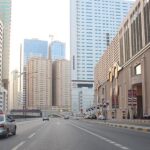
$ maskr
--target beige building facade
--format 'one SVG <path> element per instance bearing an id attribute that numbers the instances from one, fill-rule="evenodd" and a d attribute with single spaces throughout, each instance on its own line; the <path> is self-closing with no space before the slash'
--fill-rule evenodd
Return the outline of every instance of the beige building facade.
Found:
<path id="1" fill-rule="evenodd" d="M 59 109 L 60 110 L 65 111 L 69 111 L 71 110 L 71 106 L 70 91 L 71 93 L 70 88 L 70 61 L 64 59 L 62 60 L 57 60 L 53 62 L 53 67 L 52 71 L 53 75 L 52 74 L 53 78 L 53 105 L 58 107 Z"/>
<path id="2" fill-rule="evenodd" d="M 95 67 L 94 77 L 95 87 L 95 105 L 99 105 L 99 112 L 97 113 L 102 113 L 109 119 L 115 118 L 120 119 L 131 119 L 135 118 L 138 119 L 150 117 L 150 78 L 149 80 L 150 72 L 150 20 L 150 0 L 137 0 L 120 27 L 120 28 L 116 36 L 111 43 Z"/>
<path id="3" fill-rule="evenodd" d="M 19 107 L 19 76 L 18 78 L 19 74 L 18 76 L 19 72 L 17 70 L 13 70 L 11 73 L 10 80 L 10 84 L 9 82 L 10 88 L 10 90 L 9 95 L 10 93 L 9 100 L 9 110 L 14 109 L 18 109 Z"/>
<path id="4" fill-rule="evenodd" d="M 31 109 L 35 109 L 48 110 L 51 108 L 52 104 L 52 64 L 50 59 L 48 59 L 40 57 L 32 57 L 29 61 L 26 68 L 26 104 L 27 108 Z"/>

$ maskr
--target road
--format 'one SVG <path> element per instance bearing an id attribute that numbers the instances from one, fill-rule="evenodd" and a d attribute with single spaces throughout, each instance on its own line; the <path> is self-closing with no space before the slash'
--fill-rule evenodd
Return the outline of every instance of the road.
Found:
<path id="1" fill-rule="evenodd" d="M 150 133 L 146 133 L 138 131 L 135 131 L 128 129 L 111 127 L 94 123 L 90 123 L 79 120 L 70 120 L 72 119 L 67 120 L 56 118 L 51 118 L 50 121 L 43 122 L 42 119 L 33 120 L 25 121 L 17 123 L 17 127 L 18 127 L 16 136 L 10 136 L 7 138 L 0 138 L 0 150 L 150 150 Z"/>

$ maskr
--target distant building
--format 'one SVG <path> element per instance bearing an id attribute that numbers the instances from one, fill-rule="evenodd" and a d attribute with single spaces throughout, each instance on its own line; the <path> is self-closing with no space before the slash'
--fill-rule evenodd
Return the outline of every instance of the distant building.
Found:
<path id="1" fill-rule="evenodd" d="M 57 60 L 53 62 L 52 73 L 53 81 L 52 79 L 53 85 L 53 105 L 58 107 L 59 109 L 60 110 L 65 111 L 69 111 L 71 110 L 71 106 L 70 93 L 71 92 L 70 89 L 70 61 L 66 60 Z"/>
<path id="2" fill-rule="evenodd" d="M 52 65 L 51 60 L 47 59 L 48 58 L 37 57 L 33 57 L 31 58 L 30 58 L 27 64 L 26 71 L 26 98 L 25 105 L 27 108 L 34 109 L 32 108 L 44 110 L 50 109 L 50 108 L 52 105 Z"/>
<path id="3" fill-rule="evenodd" d="M 74 83 L 73 85 L 72 83 L 72 86 L 74 89 L 71 94 L 72 94 L 73 99 L 72 100 L 72 105 L 75 107 L 72 107 L 72 111 L 74 112 L 78 112 L 83 113 L 81 112 L 85 111 L 86 107 L 89 107 L 93 105 L 94 95 L 94 91 L 92 89 L 94 85 L 93 82 L 89 82 L 89 84 L 88 84 L 83 81 L 80 86 L 76 86 L 78 85 Z M 84 85 L 84 87 L 81 86 Z"/>
<path id="4" fill-rule="evenodd" d="M 94 91 L 90 90 L 88 89 L 90 88 L 85 87 L 81 89 L 83 90 L 79 92 L 79 110 L 81 113 L 85 113 L 87 108 L 91 107 L 93 104 L 93 99 Z"/>
<path id="5" fill-rule="evenodd" d="M 24 42 L 24 49 L 23 53 L 24 59 L 24 66 L 28 61 L 29 59 L 36 56 L 37 57 L 41 57 L 48 58 L 48 41 L 45 41 L 37 39 L 25 39 Z"/>
<path id="6" fill-rule="evenodd" d="M 129 0 L 71 0 L 70 5 L 71 3 L 70 21 L 71 19 L 70 38 L 70 45 L 71 67 L 71 78 L 72 82 L 71 84 L 72 98 L 71 96 L 72 102 L 72 109 L 77 111 L 79 110 L 78 103 L 79 97 L 73 94 L 77 91 L 79 92 L 77 95 L 82 91 L 82 88 L 87 87 L 94 92 L 93 82 L 94 84 L 94 65 L 98 62 L 99 58 L 104 52 L 107 47 L 115 35 L 120 24 L 123 19 L 126 15 L 133 2 Z M 77 110 L 74 108 L 78 108 Z"/>
<path id="7" fill-rule="evenodd" d="M 3 33 L 4 32 L 3 42 L 3 46 L 2 57 L 3 55 L 2 66 L 3 70 L 2 71 L 2 76 L 4 88 L 8 90 L 9 70 L 9 66 L 10 60 L 9 62 L 10 54 L 10 33 L 11 27 L 10 29 L 11 25 L 11 0 L 0 0 L 0 19 L 3 23 L 4 29 Z"/>
<path id="8" fill-rule="evenodd" d="M 65 44 L 59 41 L 53 41 L 51 44 L 51 55 L 52 61 L 54 61 L 58 59 L 65 59 Z"/>
<path id="9" fill-rule="evenodd" d="M 24 39 L 24 43 L 22 55 L 23 55 L 23 68 L 21 68 L 21 73 L 19 79 L 20 81 L 21 79 L 20 97 L 19 95 L 20 100 L 20 104 L 22 108 L 26 106 L 27 94 L 26 96 L 27 91 L 26 91 L 27 89 L 26 84 L 27 80 L 26 77 L 27 79 L 26 70 L 26 65 L 27 65 L 29 60 L 31 59 L 29 58 L 36 57 L 41 57 L 43 60 L 43 58 L 47 59 L 48 57 L 48 41 L 41 40 L 37 39 Z"/>
<path id="10" fill-rule="evenodd" d="M 19 72 L 17 70 L 13 70 L 11 73 L 10 80 L 10 93 L 8 94 L 10 94 L 9 98 L 10 96 L 9 105 L 9 110 L 14 109 L 18 109 L 19 108 L 19 104 L 20 104 L 18 100 L 19 100 L 19 81 L 18 83 L 19 80 L 18 75 L 19 77 Z"/>

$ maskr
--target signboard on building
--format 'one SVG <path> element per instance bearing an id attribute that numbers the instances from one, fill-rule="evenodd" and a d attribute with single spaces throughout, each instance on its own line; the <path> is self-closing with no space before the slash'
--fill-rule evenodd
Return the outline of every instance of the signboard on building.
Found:
<path id="1" fill-rule="evenodd" d="M 137 104 L 137 99 L 136 90 L 128 90 L 128 105 L 131 106 L 136 106 Z"/>

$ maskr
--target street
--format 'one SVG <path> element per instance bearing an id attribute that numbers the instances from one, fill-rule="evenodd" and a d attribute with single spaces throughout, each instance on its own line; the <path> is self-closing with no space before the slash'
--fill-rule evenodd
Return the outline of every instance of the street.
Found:
<path id="1" fill-rule="evenodd" d="M 80 120 L 65 120 L 61 118 L 50 118 L 50 121 L 46 121 L 44 122 L 40 119 L 26 121 L 18 122 L 17 125 L 17 132 L 16 136 L 10 136 L 7 138 L 0 138 L 0 150 L 150 150 L 150 143 L 149 141 L 150 137 L 150 133 L 146 133 L 138 131 L 134 131 L 129 129 L 110 127 L 103 125 L 94 123 L 90 123 Z"/>

